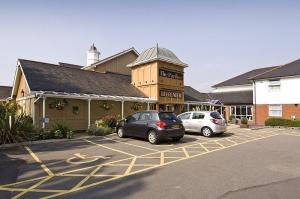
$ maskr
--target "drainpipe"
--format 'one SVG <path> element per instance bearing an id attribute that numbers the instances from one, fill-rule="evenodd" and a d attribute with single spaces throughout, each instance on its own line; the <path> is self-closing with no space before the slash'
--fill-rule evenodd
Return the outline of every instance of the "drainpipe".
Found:
<path id="1" fill-rule="evenodd" d="M 254 102 L 254 118 L 255 116 L 254 121 L 255 125 L 257 125 L 257 119 L 255 118 L 257 118 L 256 103 L 256 85 L 255 80 L 253 80 L 253 84 L 254 88 L 253 88 Z"/>
<path id="2" fill-rule="evenodd" d="M 90 129 L 91 119 L 91 99 L 88 99 L 88 129 Z"/>
<path id="3" fill-rule="evenodd" d="M 44 130 L 46 122 L 45 120 L 46 116 L 44 115 L 46 115 L 45 111 L 46 103 L 46 98 L 47 97 L 43 96 L 43 113 L 42 111 L 43 115 L 42 127 Z"/>

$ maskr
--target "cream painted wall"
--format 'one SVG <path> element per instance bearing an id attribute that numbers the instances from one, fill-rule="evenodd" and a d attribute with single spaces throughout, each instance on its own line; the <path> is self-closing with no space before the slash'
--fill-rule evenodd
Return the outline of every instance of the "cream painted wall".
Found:
<path id="1" fill-rule="evenodd" d="M 279 91 L 271 91 L 269 88 L 269 81 L 267 80 L 262 80 L 256 81 L 255 87 L 256 89 L 256 104 L 300 104 L 300 88 L 299 90 L 300 82 L 300 77 L 291 77 L 289 78 L 282 78 L 280 81 L 281 86 Z"/>

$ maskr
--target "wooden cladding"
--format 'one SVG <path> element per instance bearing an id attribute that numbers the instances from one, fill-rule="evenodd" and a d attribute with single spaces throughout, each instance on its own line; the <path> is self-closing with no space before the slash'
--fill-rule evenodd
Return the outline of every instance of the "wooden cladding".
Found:
<path id="1" fill-rule="evenodd" d="M 160 97 L 166 97 L 173 98 L 182 99 L 183 97 L 183 92 L 175 90 L 164 89 L 160 89 Z"/>
<path id="2" fill-rule="evenodd" d="M 159 76 L 164 77 L 170 78 L 172 79 L 183 80 L 183 73 L 176 72 L 164 69 L 159 69 Z"/>

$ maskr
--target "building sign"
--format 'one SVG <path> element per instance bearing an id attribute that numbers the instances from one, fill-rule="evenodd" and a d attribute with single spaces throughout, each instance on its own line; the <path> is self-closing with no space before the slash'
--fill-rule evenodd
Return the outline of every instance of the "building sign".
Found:
<path id="1" fill-rule="evenodd" d="M 183 93 L 179 91 L 174 90 L 170 90 L 162 89 L 160 91 L 160 97 L 164 97 L 177 98 L 181 99 L 183 97 Z"/>
<path id="2" fill-rule="evenodd" d="M 170 71 L 163 69 L 159 69 L 159 74 L 161 77 L 165 77 L 179 80 L 183 80 L 183 74 L 181 73 Z"/>

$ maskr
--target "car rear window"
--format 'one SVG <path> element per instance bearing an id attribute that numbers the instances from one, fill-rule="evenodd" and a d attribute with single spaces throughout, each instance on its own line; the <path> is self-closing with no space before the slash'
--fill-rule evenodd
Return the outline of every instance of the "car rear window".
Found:
<path id="1" fill-rule="evenodd" d="M 222 119 L 222 117 L 219 112 L 211 112 L 210 115 L 212 118 L 217 119 Z"/>
<path id="2" fill-rule="evenodd" d="M 162 120 L 177 120 L 178 119 L 176 115 L 174 113 L 168 112 L 160 112 L 159 115 L 159 119 Z"/>

